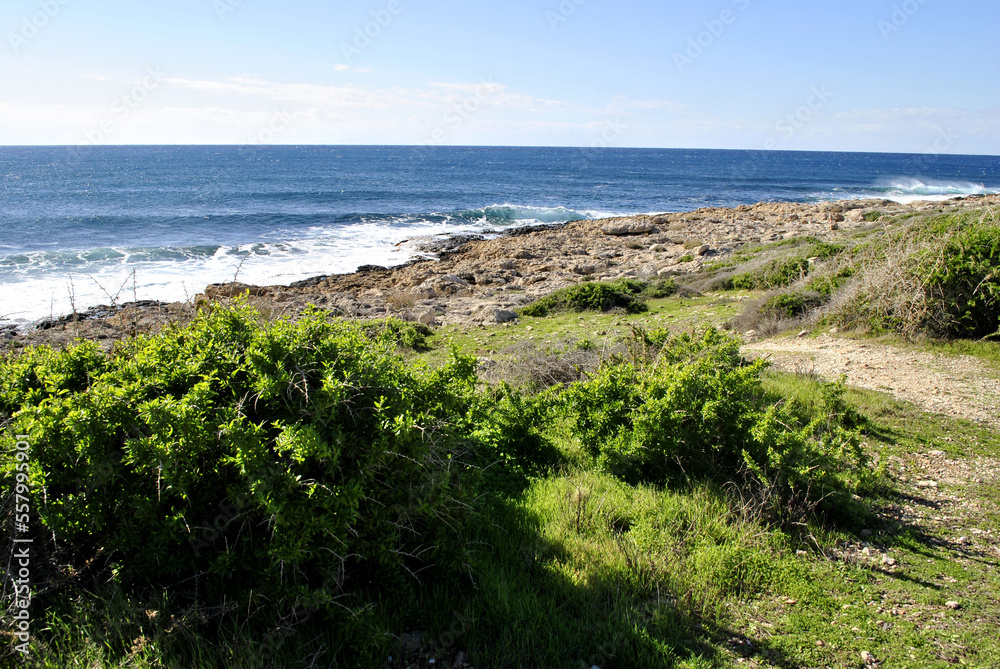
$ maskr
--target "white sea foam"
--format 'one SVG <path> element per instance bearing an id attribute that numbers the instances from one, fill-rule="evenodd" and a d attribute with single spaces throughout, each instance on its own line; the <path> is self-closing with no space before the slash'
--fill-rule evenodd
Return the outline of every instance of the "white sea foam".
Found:
<path id="1" fill-rule="evenodd" d="M 484 230 L 592 218 L 595 212 L 578 212 L 563 208 L 528 207 L 504 204 L 476 210 L 429 216 L 362 217 L 359 223 L 312 227 L 299 231 L 277 230 L 266 241 L 241 245 L 141 248 L 107 248 L 40 252 L 0 257 L 0 323 L 25 324 L 97 306 L 139 300 L 181 301 L 192 297 L 211 283 L 236 280 L 261 286 L 287 284 L 313 276 L 351 272 L 364 264 L 392 266 L 412 259 L 413 249 L 395 244 L 405 239 L 446 234 L 476 233 Z"/>
<path id="2" fill-rule="evenodd" d="M 906 204 L 917 201 L 941 201 L 961 196 L 995 194 L 1000 193 L 1000 190 L 988 188 L 982 184 L 964 181 L 947 181 L 904 177 L 890 180 L 880 185 L 880 189 L 884 189 L 884 198 Z"/>

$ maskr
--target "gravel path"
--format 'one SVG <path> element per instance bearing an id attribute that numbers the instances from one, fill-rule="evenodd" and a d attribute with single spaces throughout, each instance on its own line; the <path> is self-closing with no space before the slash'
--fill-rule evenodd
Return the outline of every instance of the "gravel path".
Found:
<path id="1" fill-rule="evenodd" d="M 889 345 L 846 339 L 828 335 L 812 338 L 768 340 L 747 345 L 744 350 L 748 353 L 766 357 L 777 367 L 790 372 L 813 373 L 833 381 L 846 374 L 848 385 L 889 393 L 901 400 L 912 402 L 928 411 L 979 422 L 1000 430 L 1000 380 L 997 373 L 978 360 L 969 356 L 947 357 L 925 352 L 902 350 Z"/>

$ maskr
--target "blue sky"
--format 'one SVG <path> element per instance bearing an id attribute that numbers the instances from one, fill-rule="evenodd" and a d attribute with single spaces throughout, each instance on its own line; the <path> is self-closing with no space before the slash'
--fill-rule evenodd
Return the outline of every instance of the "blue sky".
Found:
<path id="1" fill-rule="evenodd" d="M 4 0 L 0 13 L 0 144 L 271 143 L 294 144 L 466 144 L 839 150 L 1000 154 L 1000 5 L 994 0 L 844 0 L 823 3 L 786 0 L 641 1 L 637 0 L 373 0 L 350 2 L 307 0 Z"/>

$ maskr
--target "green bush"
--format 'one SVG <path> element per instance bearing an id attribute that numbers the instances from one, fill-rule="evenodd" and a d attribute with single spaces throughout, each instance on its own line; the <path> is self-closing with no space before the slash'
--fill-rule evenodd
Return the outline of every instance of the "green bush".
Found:
<path id="1" fill-rule="evenodd" d="M 896 331 L 910 337 L 921 334 L 947 338 L 986 338 L 1000 333 L 1000 226 L 994 213 L 971 212 L 916 220 L 860 247 L 854 252 L 855 280 L 839 304 L 837 319 L 843 325 L 879 331 Z"/>
<path id="2" fill-rule="evenodd" d="M 840 254 L 845 248 L 841 245 L 825 242 L 812 238 L 804 238 L 792 245 L 793 239 L 784 244 L 796 250 L 773 259 L 754 269 L 733 275 L 724 281 L 722 287 L 726 289 L 753 290 L 771 290 L 789 285 L 803 278 L 809 274 L 811 267 L 810 259 L 826 260 Z"/>
<path id="3" fill-rule="evenodd" d="M 661 279 L 649 282 L 644 285 L 642 292 L 642 296 L 648 299 L 661 299 L 675 295 L 681 289 L 673 278 Z"/>
<path id="4" fill-rule="evenodd" d="M 760 313 L 765 316 L 787 319 L 797 318 L 823 303 L 823 296 L 817 293 L 793 291 L 776 295 L 765 300 L 759 309 Z"/>
<path id="5" fill-rule="evenodd" d="M 864 214 L 863 219 L 866 222 L 875 222 L 881 219 L 884 215 L 881 211 L 872 211 Z"/>
<path id="6" fill-rule="evenodd" d="M 938 334 L 954 337 L 977 338 L 986 337 L 1000 332 L 1000 225 L 995 221 L 971 221 L 967 219 L 959 222 L 947 233 L 938 226 L 936 231 L 946 233 L 945 242 L 938 248 L 930 248 L 919 255 L 919 270 L 925 281 L 925 285 L 933 306 L 948 315 Z"/>
<path id="7" fill-rule="evenodd" d="M 832 515 L 852 503 L 851 496 L 871 475 L 856 435 L 836 419 L 833 405 L 822 417 L 803 425 L 784 405 L 765 406 L 760 375 L 765 362 L 746 363 L 739 357 L 740 342 L 709 329 L 700 339 L 685 337 L 670 339 L 654 333 L 647 335 L 649 342 L 660 342 L 663 347 L 649 364 L 627 360 L 605 367 L 590 381 L 576 384 L 564 396 L 572 421 L 572 431 L 602 468 L 630 482 L 668 483 L 689 478 L 719 482 L 741 481 L 761 494 L 768 508 L 777 518 L 797 520 L 821 506 Z"/>
<path id="8" fill-rule="evenodd" d="M 396 353 L 401 327 L 331 322 L 320 311 L 307 314 L 298 322 L 261 323 L 256 312 L 238 305 L 201 316 L 188 326 L 130 340 L 106 357 L 95 344 L 84 344 L 59 352 L 40 347 L 0 360 L 0 411 L 11 419 L 5 442 L 15 433 L 31 435 L 31 489 L 44 492 L 33 508 L 39 524 L 32 528 L 38 552 L 60 548 L 79 566 L 94 560 L 112 565 L 117 582 L 130 586 L 171 586 L 173 593 L 206 602 L 234 601 L 247 610 L 262 608 L 284 614 L 304 605 L 345 620 L 344 635 L 366 644 L 358 619 L 340 613 L 379 600 L 368 590 L 409 589 L 418 571 L 425 582 L 436 573 L 453 575 L 463 570 L 467 558 L 459 533 L 466 510 L 460 457 L 474 380 L 474 360 L 457 356 L 436 372 L 415 369 Z M 6 442 L 0 472 L 5 485 L 12 480 L 16 463 Z"/>
<path id="9" fill-rule="evenodd" d="M 534 396 L 526 396 L 503 384 L 477 396 L 470 418 L 470 423 L 473 427 L 472 436 L 480 447 L 477 452 L 478 462 L 489 481 L 489 488 L 510 494 L 518 492 L 530 478 L 544 474 L 559 461 L 559 452 L 543 433 L 552 416 L 554 392 L 547 391 Z"/>
<path id="10" fill-rule="evenodd" d="M 649 309 L 639 297 L 645 286 L 642 282 L 634 280 L 622 280 L 613 282 L 587 282 L 559 290 L 521 309 L 521 314 L 532 317 L 543 317 L 551 312 L 574 311 L 598 311 L 605 312 L 615 309 L 621 309 L 632 314 L 645 312 Z"/>

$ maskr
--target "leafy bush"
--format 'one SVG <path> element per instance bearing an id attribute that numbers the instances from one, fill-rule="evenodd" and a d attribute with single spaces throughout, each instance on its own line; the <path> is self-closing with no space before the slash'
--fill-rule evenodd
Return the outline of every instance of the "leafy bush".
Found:
<path id="1" fill-rule="evenodd" d="M 622 279 L 611 282 L 586 282 L 557 291 L 521 309 L 521 314 L 532 317 L 543 317 L 553 312 L 576 311 L 598 311 L 605 312 L 620 308 L 630 314 L 642 313 L 648 310 L 644 300 L 665 298 L 675 294 L 681 289 L 671 277 L 648 282 L 631 279 Z"/>
<path id="2" fill-rule="evenodd" d="M 510 493 L 519 490 L 529 478 L 543 474 L 559 460 L 559 452 L 542 432 L 551 418 L 554 393 L 546 392 L 533 396 L 522 395 L 503 384 L 478 396 L 470 416 L 474 439 L 481 447 L 478 451 L 479 463 L 493 484 L 489 487 Z"/>
<path id="3" fill-rule="evenodd" d="M 791 291 L 777 294 L 765 300 L 759 310 L 762 315 L 773 318 L 792 319 L 797 318 L 823 303 L 823 296 L 818 293 Z"/>
<path id="4" fill-rule="evenodd" d="M 761 362 L 745 363 L 739 355 L 740 342 L 709 329 L 700 339 L 685 337 L 670 339 L 661 333 L 647 333 L 647 340 L 663 347 L 650 364 L 631 361 L 609 365 L 588 382 L 575 384 L 564 397 L 572 417 L 572 431 L 602 468 L 630 482 L 670 483 L 679 477 L 742 482 L 759 491 L 777 517 L 798 519 L 823 503 L 834 510 L 852 502 L 850 496 L 870 475 L 856 435 L 832 418 L 833 412 L 802 426 L 785 406 L 762 407 Z"/>
<path id="5" fill-rule="evenodd" d="M 881 219 L 885 215 L 881 212 L 876 210 L 876 211 L 867 212 L 863 217 L 864 222 L 875 222 Z"/>
<path id="6" fill-rule="evenodd" d="M 118 583 L 173 586 L 173 592 L 204 601 L 236 601 L 246 610 L 261 608 L 286 613 L 304 604 L 334 615 L 373 599 L 363 596 L 369 587 L 408 589 L 414 574 L 456 574 L 464 568 L 466 555 L 458 533 L 465 513 L 460 442 L 466 423 L 474 377 L 474 361 L 457 356 L 436 372 L 417 370 L 395 353 L 402 327 L 328 321 L 322 313 L 312 312 L 297 322 L 259 323 L 257 313 L 239 304 L 201 316 L 188 326 L 129 341 L 107 357 L 92 343 L 57 352 L 39 347 L 0 361 L 0 412 L 11 417 L 11 433 L 30 434 L 32 489 L 46 492 L 33 509 L 40 524 L 33 528 L 37 548 L 59 546 L 80 566 L 93 560 L 113 566 Z M 0 472 L 5 484 L 12 478 L 16 463 L 5 447 Z M 353 618 L 343 634 L 368 644 Z"/>
<path id="7" fill-rule="evenodd" d="M 996 335 L 1000 329 L 1000 225 L 995 214 L 972 212 L 966 214 L 942 216 L 916 221 L 859 249 L 855 255 L 856 279 L 836 300 L 836 317 L 843 325 L 880 331 L 897 331 L 907 336 L 913 336 L 920 333 L 949 338 L 982 338 Z"/>
<path id="8" fill-rule="evenodd" d="M 642 292 L 642 296 L 648 299 L 660 299 L 672 296 L 678 293 L 680 288 L 674 279 L 669 278 L 665 279 L 661 279 L 649 282 L 644 285 Z"/>
<path id="9" fill-rule="evenodd" d="M 807 276 L 811 268 L 811 259 L 820 261 L 829 259 L 841 253 L 844 249 L 843 245 L 829 243 L 813 238 L 801 238 L 793 245 L 789 239 L 785 245 L 794 248 L 793 252 L 786 252 L 750 270 L 734 274 L 723 281 L 721 287 L 727 289 L 752 290 L 770 290 L 789 285 Z"/>
<path id="10" fill-rule="evenodd" d="M 638 296 L 643 292 L 644 283 L 634 280 L 621 280 L 613 282 L 587 282 L 559 290 L 521 309 L 521 314 L 532 317 L 543 317 L 551 312 L 570 311 L 609 311 L 613 309 L 621 309 L 632 314 L 645 312 L 648 308 Z"/>

